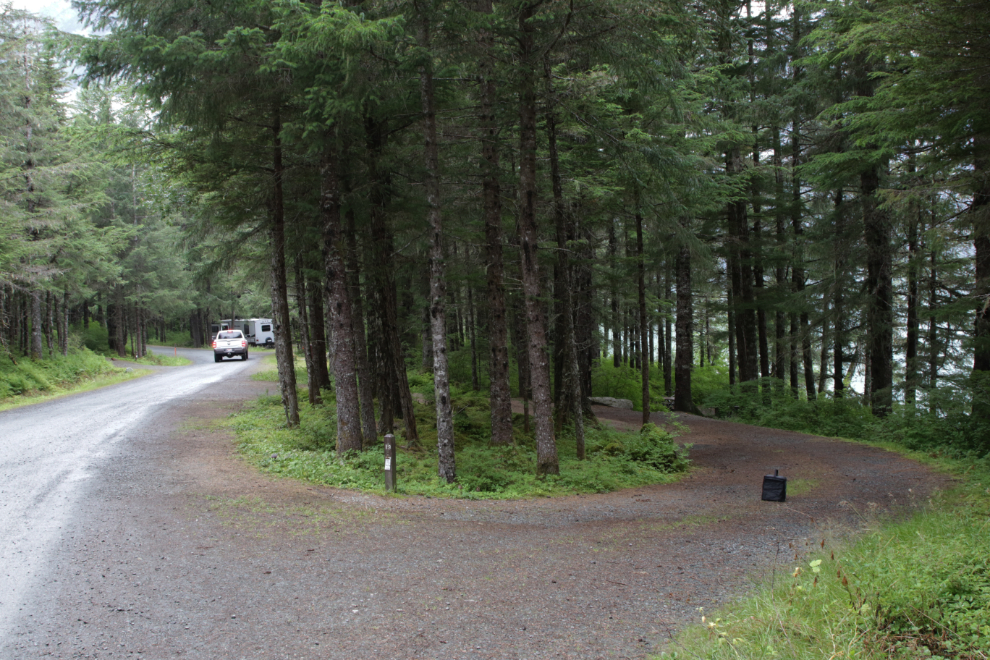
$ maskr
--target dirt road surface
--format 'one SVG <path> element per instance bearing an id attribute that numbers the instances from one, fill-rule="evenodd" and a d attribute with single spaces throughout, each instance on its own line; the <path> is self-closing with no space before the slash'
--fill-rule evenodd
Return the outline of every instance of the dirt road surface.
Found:
<path id="1" fill-rule="evenodd" d="M 487 503 L 368 496 L 259 475 L 238 458 L 233 438 L 213 424 L 273 385 L 247 379 L 260 366 L 254 355 L 247 365 L 216 364 L 218 380 L 145 409 L 86 459 L 86 472 L 66 497 L 66 510 L 33 541 L 23 540 L 34 558 L 13 568 L 30 573 L 6 578 L 19 586 L 0 620 L 0 659 L 46 658 L 334 659 L 443 658 L 642 658 L 656 652 L 681 626 L 760 581 L 791 572 L 795 558 L 837 528 L 844 529 L 923 500 L 946 479 L 896 455 L 848 443 L 686 416 L 696 471 L 679 483 L 608 494 L 505 503 Z M 785 505 L 759 501 L 761 477 L 776 468 L 789 477 L 792 494 Z M 635 426 L 640 414 L 597 408 L 596 413 Z M 17 472 L 7 457 L 2 474 Z"/>

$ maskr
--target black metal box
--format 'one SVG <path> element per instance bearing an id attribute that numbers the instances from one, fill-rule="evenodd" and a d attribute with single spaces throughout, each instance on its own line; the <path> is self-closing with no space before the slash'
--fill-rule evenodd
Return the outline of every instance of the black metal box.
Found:
<path id="1" fill-rule="evenodd" d="M 784 502 L 786 499 L 786 486 L 787 478 L 778 476 L 778 470 L 775 470 L 774 475 L 767 475 L 764 477 L 762 491 L 762 501 Z"/>

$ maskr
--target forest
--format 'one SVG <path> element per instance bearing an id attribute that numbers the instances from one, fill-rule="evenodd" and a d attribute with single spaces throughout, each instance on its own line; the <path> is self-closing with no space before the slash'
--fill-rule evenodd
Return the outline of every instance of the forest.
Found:
<path id="1" fill-rule="evenodd" d="M 141 356 L 149 344 L 208 346 L 211 321 L 252 316 L 272 317 L 284 426 L 299 424 L 300 392 L 312 405 L 332 397 L 336 450 L 342 455 L 395 431 L 410 448 L 421 443 L 409 380 L 428 374 L 435 406 L 436 466 L 442 480 L 456 480 L 453 395 L 476 390 L 488 400 L 490 445 L 513 443 L 512 398 L 522 399 L 536 450 L 536 475 L 559 473 L 558 437 L 567 432 L 582 459 L 589 396 L 629 397 L 647 422 L 652 409 L 727 411 L 747 421 L 849 437 L 879 434 L 963 456 L 990 453 L 990 46 L 985 0 L 768 1 L 496 0 L 329 3 L 298 0 L 75 0 L 95 37 L 59 33 L 44 19 L 4 5 L 0 15 L 0 348 L 9 362 L 52 359 L 81 349 L 90 327 L 102 329 L 100 351 Z"/>

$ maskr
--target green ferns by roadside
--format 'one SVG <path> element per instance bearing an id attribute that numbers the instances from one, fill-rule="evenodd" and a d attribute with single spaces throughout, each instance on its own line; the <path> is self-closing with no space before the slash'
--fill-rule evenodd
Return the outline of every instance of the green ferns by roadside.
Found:
<path id="1" fill-rule="evenodd" d="M 562 474 L 541 479 L 535 476 L 536 454 L 532 438 L 523 432 L 520 416 L 516 420 L 515 444 L 505 447 L 489 447 L 488 399 L 475 393 L 454 391 L 455 442 L 458 480 L 448 485 L 437 477 L 436 437 L 432 405 L 416 404 L 416 415 L 423 449 L 400 451 L 396 466 L 399 494 L 478 499 L 507 499 L 580 493 L 610 492 L 619 489 L 673 481 L 688 467 L 687 450 L 676 445 L 672 433 L 649 424 L 639 433 L 623 433 L 600 427 L 589 427 L 586 434 L 587 460 L 577 461 L 573 436 L 565 432 L 557 439 Z M 284 427 L 284 416 L 279 397 L 269 396 L 257 400 L 243 412 L 233 416 L 229 423 L 237 434 L 242 452 L 264 471 L 336 487 L 384 493 L 383 456 L 380 442 L 361 452 L 352 452 L 340 461 L 335 452 L 336 421 L 332 413 L 333 402 L 314 408 L 302 402 L 300 428 L 289 430 Z M 404 441 L 400 433 L 397 440 L 401 448 Z"/>
<path id="2" fill-rule="evenodd" d="M 39 360 L 32 360 L 26 357 L 18 357 L 16 365 L 9 357 L 0 356 L 0 400 L 10 397 L 34 393 L 45 393 L 90 378 L 108 375 L 118 370 L 105 358 L 86 349 L 70 351 L 66 357 L 59 354 Z"/>

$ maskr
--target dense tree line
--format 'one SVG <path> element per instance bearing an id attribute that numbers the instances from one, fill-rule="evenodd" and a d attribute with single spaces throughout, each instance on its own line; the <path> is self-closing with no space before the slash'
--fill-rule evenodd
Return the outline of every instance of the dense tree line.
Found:
<path id="1" fill-rule="evenodd" d="M 900 403 L 930 405 L 943 379 L 990 372 L 990 220 L 985 62 L 990 46 L 980 22 L 988 3 L 945 0 L 760 4 L 722 0 L 663 4 L 634 0 L 315 3 L 295 1 L 79 0 L 76 7 L 106 35 L 73 45 L 90 86 L 71 113 L 58 99 L 54 43 L 9 10 L 4 15 L 4 200 L 1 270 L 4 342 L 9 354 L 33 352 L 36 336 L 64 333 L 70 314 L 86 316 L 94 304 L 121 352 L 129 332 L 143 338 L 149 325 L 180 322 L 202 344 L 210 321 L 239 314 L 232 280 L 269 290 L 286 423 L 298 423 L 293 351 L 303 351 L 312 403 L 333 383 L 340 452 L 360 448 L 382 433 L 400 430 L 410 447 L 420 443 L 407 372 L 414 365 L 434 375 L 440 477 L 456 478 L 450 380 L 490 393 L 492 444 L 512 442 L 511 396 L 520 397 L 536 436 L 540 474 L 558 472 L 556 433 L 573 426 L 579 455 L 593 372 L 603 359 L 641 374 L 643 416 L 666 396 L 677 410 L 694 411 L 690 374 L 698 367 L 723 364 L 732 387 L 804 397 L 856 398 L 882 417 Z M 128 117 L 109 101 L 114 84 L 134 91 Z"/>

